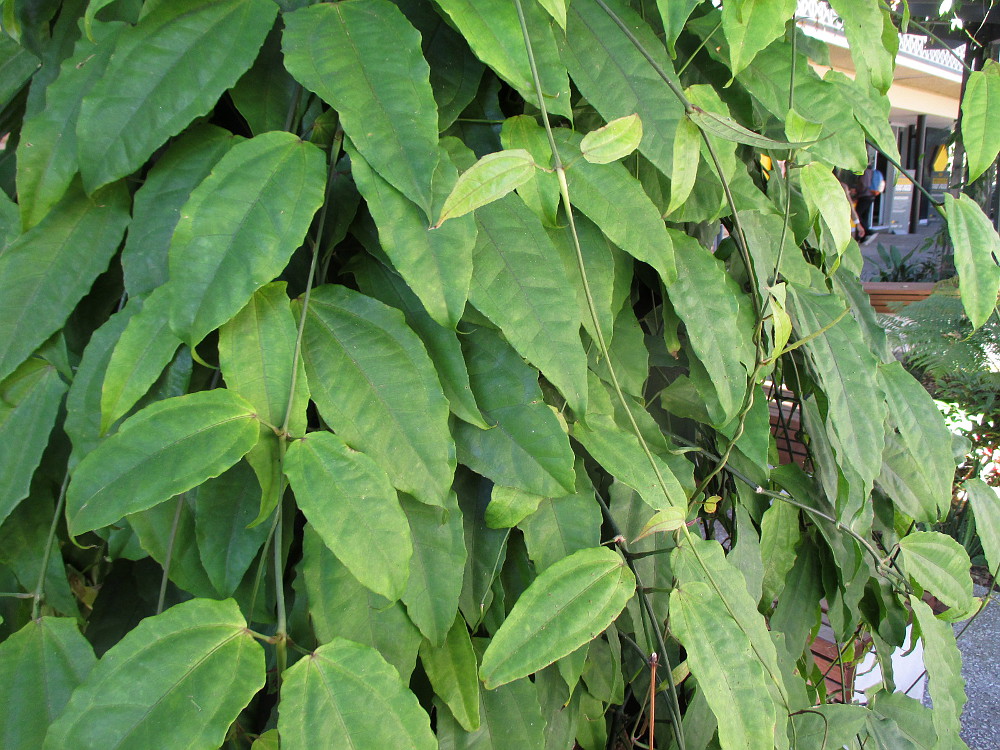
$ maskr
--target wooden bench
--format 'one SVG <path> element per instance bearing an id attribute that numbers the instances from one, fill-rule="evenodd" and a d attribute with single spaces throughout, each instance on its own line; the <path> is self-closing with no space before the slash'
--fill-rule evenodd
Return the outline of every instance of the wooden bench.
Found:
<path id="1" fill-rule="evenodd" d="M 900 308 L 912 302 L 926 298 L 934 291 L 936 284 L 931 282 L 924 283 L 914 282 L 864 282 L 862 285 L 865 292 L 869 295 L 873 307 L 877 313 L 894 313 Z"/>

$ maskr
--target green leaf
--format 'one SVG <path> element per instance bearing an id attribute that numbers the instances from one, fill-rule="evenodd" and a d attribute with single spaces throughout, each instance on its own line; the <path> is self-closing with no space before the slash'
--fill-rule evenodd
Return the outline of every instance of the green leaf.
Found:
<path id="1" fill-rule="evenodd" d="M 769 508 L 764 512 L 761 522 L 760 544 L 764 570 L 761 601 L 768 606 L 779 596 L 795 560 L 795 548 L 800 538 L 799 521 L 799 509 L 789 503 L 774 500 Z"/>
<path id="2" fill-rule="evenodd" d="M 595 2 L 570 2 L 565 39 L 560 38 L 561 54 L 573 80 L 583 96 L 607 122 L 636 112 L 643 123 L 643 136 L 638 149 L 665 175 L 672 174 L 674 134 L 685 111 L 680 102 L 646 60 L 621 30 Z M 648 24 L 629 8 L 613 0 L 609 5 L 626 24 L 661 67 L 676 82 L 671 63 L 662 44 Z"/>
<path id="3" fill-rule="evenodd" d="M 259 135 L 265 132 L 285 129 L 289 111 L 296 106 L 296 93 L 299 89 L 298 84 L 285 69 L 281 47 L 281 31 L 277 24 L 268 35 L 254 64 L 240 79 L 229 92 L 234 104 L 248 124 L 253 135 Z"/>
<path id="4" fill-rule="evenodd" d="M 565 172 L 571 201 L 617 246 L 635 258 L 649 264 L 657 271 L 664 283 L 671 283 L 676 277 L 673 244 L 659 211 L 645 193 L 640 182 L 632 176 L 623 164 L 591 164 L 585 160 L 578 160 Z M 578 134 L 560 128 L 556 133 L 558 143 L 567 149 L 578 149 L 581 141 Z"/>
<path id="5" fill-rule="evenodd" d="M 268 0 L 180 0 L 156 5 L 136 26 L 125 29 L 117 38 L 106 70 L 82 101 L 77 128 L 79 161 L 85 187 L 89 192 L 137 170 L 158 147 L 194 120 L 212 109 L 223 92 L 234 85 L 242 73 L 251 65 L 275 19 L 276 6 Z M 203 71 L 193 86 L 192 69 Z"/>
<path id="6" fill-rule="evenodd" d="M 509 528 L 518 524 L 536 510 L 543 497 L 520 489 L 495 484 L 491 492 L 490 504 L 487 506 L 485 519 L 488 526 L 496 529 Z"/>
<path id="7" fill-rule="evenodd" d="M 991 113 L 995 111 L 1000 101 L 1000 66 L 994 60 L 987 60 L 982 70 L 974 71 L 969 74 L 961 103 L 962 115 L 961 122 L 962 142 L 966 150 L 968 161 L 968 182 L 971 183 L 990 167 L 1000 152 L 1000 133 L 994 126 Z"/>
<path id="8" fill-rule="evenodd" d="M 851 206 L 840 182 L 829 169 L 819 162 L 814 162 L 803 167 L 799 171 L 803 196 L 812 216 L 819 215 L 831 234 L 836 251 L 838 255 L 843 253 L 851 239 Z"/>
<path id="9" fill-rule="evenodd" d="M 114 348 L 105 370 L 101 394 L 101 407 L 100 432 L 105 434 L 112 425 L 131 410 L 153 384 L 173 357 L 181 342 L 169 327 L 169 293 L 164 286 L 153 291 L 145 302 L 132 301 L 132 306 L 142 306 L 138 313 L 132 315 Z"/>
<path id="10" fill-rule="evenodd" d="M 538 375 L 499 335 L 483 327 L 462 336 L 473 392 L 487 422 L 491 426 L 485 430 L 463 423 L 454 426 L 459 461 L 499 484 L 542 496 L 562 495 L 573 491 L 575 485 L 574 456 L 565 429 L 556 415 L 544 401 L 537 379 Z"/>
<path id="11" fill-rule="evenodd" d="M 524 539 L 528 554 L 538 572 L 544 571 L 559 561 L 580 550 L 599 546 L 602 520 L 601 512 L 592 490 L 563 497 L 543 498 L 534 512 L 518 525 L 524 533 Z"/>
<path id="12" fill-rule="evenodd" d="M 976 531 L 979 536 L 990 572 L 1000 569 L 1000 497 L 995 489 L 977 478 L 966 480 L 963 486 L 967 494 L 968 501 L 972 508 L 976 526 Z"/>
<path id="13" fill-rule="evenodd" d="M 661 510 L 671 506 L 687 507 L 687 495 L 667 461 L 654 453 L 651 462 L 634 431 L 624 428 L 616 422 L 614 409 L 607 394 L 593 375 L 591 381 L 591 399 L 596 403 L 598 395 L 605 402 L 600 405 L 600 410 L 594 409 L 588 414 L 586 423 L 577 421 L 572 428 L 572 435 L 611 475 L 640 494 L 649 507 L 655 510 Z M 637 407 L 633 404 L 630 408 L 634 411 Z"/>
<path id="14" fill-rule="evenodd" d="M 845 35 L 850 46 L 852 58 L 861 81 L 867 82 L 884 94 L 892 84 L 896 50 L 887 50 L 883 36 L 884 26 L 883 10 L 879 3 L 871 3 L 866 0 L 830 0 L 830 5 L 843 21 Z M 895 39 L 895 29 L 893 29 L 893 39 Z"/>
<path id="15" fill-rule="evenodd" d="M 333 738 L 349 747 L 364 748 L 406 747 L 416 750 L 431 750 L 438 745 L 430 727 L 429 718 L 393 668 L 373 648 L 337 638 L 300 660 L 285 672 L 281 693 L 278 724 L 282 746 L 288 750 L 310 750 L 329 742 Z"/>
<path id="16" fill-rule="evenodd" d="M 0 383 L 0 524 L 22 500 L 28 496 L 32 477 L 41 460 L 57 417 L 60 404 L 67 387 L 54 367 L 37 358 L 32 358 L 23 363 L 15 372 Z"/>
<path id="17" fill-rule="evenodd" d="M 678 123 L 673 148 L 673 170 L 671 175 L 669 203 L 664 215 L 668 216 L 681 207 L 691 194 L 696 182 L 702 142 L 700 128 L 689 118 L 685 117 Z"/>
<path id="18" fill-rule="evenodd" d="M 17 188 L 23 229 L 27 230 L 38 223 L 66 192 L 78 170 L 76 128 L 82 100 L 104 73 L 116 39 L 123 26 L 119 24 L 99 26 L 100 45 L 84 40 L 78 42 L 72 55 L 60 65 L 59 77 L 45 88 L 46 106 L 24 119 L 17 155 Z"/>
<path id="19" fill-rule="evenodd" d="M 496 201 L 527 182 L 535 173 L 537 167 L 531 154 L 523 149 L 512 149 L 489 154 L 481 158 L 467 170 L 462 173 L 441 209 L 436 222 L 432 228 L 437 229 L 447 220 L 465 215 L 480 207 Z"/>
<path id="20" fill-rule="evenodd" d="M 91 646 L 81 634 L 73 618 L 42 617 L 31 621 L 0 644 L 0 699 L 5 707 L 4 717 L 0 721 L 0 742 L 6 750 L 36 750 L 42 746 L 48 726 L 62 713 L 74 689 L 86 678 L 96 661 Z"/>
<path id="21" fill-rule="evenodd" d="M 324 200 L 324 157 L 317 147 L 285 132 L 271 132 L 236 144 L 220 159 L 208 177 L 194 190 L 182 208 L 169 251 L 171 310 L 171 328 L 193 348 L 209 333 L 233 317 L 247 303 L 252 293 L 279 274 L 303 239 L 313 216 Z"/>
<path id="22" fill-rule="evenodd" d="M 167 502 L 161 503 L 146 510 L 125 516 L 129 526 L 134 533 L 140 547 L 165 570 L 169 559 L 169 580 L 182 590 L 194 596 L 215 599 L 219 595 L 202 562 L 198 549 L 196 523 L 192 493 L 186 493 Z"/>
<path id="23" fill-rule="evenodd" d="M 502 146 L 508 150 L 524 149 L 531 155 L 537 167 L 530 178 L 517 189 L 518 194 L 528 207 L 541 218 L 547 229 L 565 226 L 565 222 L 559 219 L 558 213 L 561 200 L 559 179 L 555 171 L 545 168 L 553 162 L 552 152 L 544 129 L 540 127 L 535 118 L 528 115 L 519 115 L 504 120 L 500 134 Z M 573 270 L 578 275 L 574 263 Z"/>
<path id="24" fill-rule="evenodd" d="M 730 47 L 730 66 L 733 76 L 739 73 L 757 54 L 776 39 L 784 35 L 787 21 L 792 18 L 796 10 L 796 0 L 740 0 L 724 4 L 722 11 L 722 28 Z"/>
<path id="25" fill-rule="evenodd" d="M 454 495 L 450 493 L 444 510 L 416 502 L 404 495 L 400 500 L 408 521 L 413 542 L 413 555 L 410 561 L 410 573 L 402 599 L 410 618 L 429 642 L 436 647 L 442 644 L 457 612 L 463 584 L 463 577 L 467 557 L 461 511 Z"/>
<path id="26" fill-rule="evenodd" d="M 124 515 L 150 508 L 223 472 L 238 461 L 257 441 L 259 427 L 252 407 L 244 400 L 224 389 L 189 394 L 154 403 L 127 420 L 118 432 L 107 439 L 81 461 L 74 472 L 67 493 L 67 516 L 70 533 L 74 535 L 116 522 Z"/>
<path id="27" fill-rule="evenodd" d="M 879 382 L 886 395 L 890 418 L 898 431 L 899 441 L 910 459 L 904 465 L 908 482 L 919 505 L 902 505 L 899 498 L 893 497 L 901 509 L 916 520 L 931 523 L 944 516 L 950 507 L 953 469 L 955 464 L 951 452 L 951 437 L 933 400 L 922 385 L 907 372 L 899 362 L 879 365 Z M 888 448 L 883 460 L 891 464 L 893 458 Z"/>
<path id="28" fill-rule="evenodd" d="M 231 596 L 239 586 L 267 536 L 270 529 L 265 525 L 247 528 L 256 515 L 261 500 L 261 490 L 248 464 L 240 462 L 217 478 L 211 479 L 198 487 L 194 496 L 194 512 L 197 548 L 205 571 L 220 596 Z"/>
<path id="29" fill-rule="evenodd" d="M 589 162 L 602 164 L 616 161 L 632 153 L 638 146 L 642 138 L 642 123 L 637 113 L 613 120 L 606 125 L 586 134 L 581 141 L 580 147 L 584 157 Z"/>
<path id="30" fill-rule="evenodd" d="M 465 732 L 452 716 L 451 712 L 439 705 L 438 717 L 439 721 L 438 734 L 441 747 L 446 750 L 544 750 L 546 721 L 541 709 L 536 685 L 527 679 L 521 679 L 492 690 L 479 689 L 478 701 L 481 720 L 479 728 L 473 732 Z M 477 638 L 477 646 L 482 640 Z"/>
<path id="31" fill-rule="evenodd" d="M 440 382 L 453 414 L 466 422 L 483 428 L 487 427 L 473 396 L 466 365 L 457 333 L 434 322 L 409 286 L 398 276 L 380 263 L 371 261 L 355 265 L 353 269 L 360 291 L 404 312 L 407 323 L 420 338 L 434 364 Z"/>
<path id="32" fill-rule="evenodd" d="M 707 373 L 709 382 L 700 394 L 715 425 L 721 426 L 733 419 L 741 407 L 746 392 L 748 373 L 753 370 L 756 351 L 752 340 L 754 323 L 751 304 L 721 261 L 694 239 L 674 232 L 677 280 L 665 287 L 671 303 L 687 329 L 688 343 Z"/>
<path id="33" fill-rule="evenodd" d="M 420 646 L 420 658 L 434 692 L 448 707 L 452 715 L 466 732 L 473 732 L 480 727 L 480 704 L 477 660 L 465 621 L 457 615 L 441 646 L 436 646 L 425 640 Z"/>
<path id="34" fill-rule="evenodd" d="M 351 0 L 339 3 L 323 3 L 285 15 L 284 47 L 286 67 L 298 81 L 337 110 L 343 129 L 367 162 L 391 185 L 423 210 L 429 221 L 432 213 L 431 181 L 438 161 L 438 114 L 429 79 L 429 68 L 421 53 L 420 36 L 395 5 L 387 0 Z"/>
<path id="35" fill-rule="evenodd" d="M 796 333 L 800 338 L 819 333 L 804 345 L 828 401 L 828 418 L 839 444 L 837 451 L 840 460 L 853 467 L 868 488 L 881 469 L 881 458 L 885 440 L 884 422 L 887 410 L 883 395 L 877 381 L 877 361 L 867 345 L 856 320 L 848 314 L 824 332 L 818 333 L 832 324 L 846 307 L 845 301 L 835 295 L 818 293 L 795 284 L 787 284 Z"/>
<path id="36" fill-rule="evenodd" d="M 931 708 L 925 707 L 917 700 L 901 693 L 890 693 L 880 691 L 875 694 L 868 722 L 868 732 L 879 750 L 937 750 L 939 747 L 933 722 L 933 712 Z"/>
<path id="37" fill-rule="evenodd" d="M 422 640 L 420 632 L 410 620 L 401 602 L 390 602 L 383 597 L 370 591 L 357 581 L 322 541 L 311 525 L 306 524 L 303 535 L 303 559 L 300 572 L 308 602 L 308 613 L 318 642 L 324 643 L 343 638 L 375 648 L 404 679 L 408 679 L 415 666 L 419 646 Z"/>
<path id="38" fill-rule="evenodd" d="M 639 535 L 633 541 L 637 541 L 655 533 L 668 532 L 675 531 L 685 526 L 686 522 L 686 515 L 682 508 L 672 506 L 663 510 L 656 512 L 643 527 Z"/>
<path id="39" fill-rule="evenodd" d="M 696 106 L 687 115 L 701 130 L 728 142 L 745 144 L 762 149 L 788 149 L 799 148 L 813 144 L 811 142 L 791 142 L 779 141 L 765 137 L 746 128 L 731 117 L 706 110 Z"/>
<path id="40" fill-rule="evenodd" d="M 497 326 L 516 350 L 539 369 L 560 391 L 578 415 L 586 413 L 586 359 L 579 333 L 580 323 L 574 292 L 565 277 L 559 256 L 539 220 L 516 195 L 510 195 L 477 211 L 476 220 L 479 230 L 475 252 L 470 302 Z"/>
<path id="41" fill-rule="evenodd" d="M 473 216 L 465 217 L 435 229 L 429 227 L 420 209 L 383 179 L 355 150 L 349 140 L 344 145 L 351 156 L 352 173 L 378 227 L 381 246 L 399 273 L 433 319 L 442 326 L 455 328 L 464 311 L 473 270 L 472 256 L 477 232 Z M 435 205 L 439 204 L 443 194 L 456 179 L 457 171 L 443 148 L 435 179 Z"/>
<path id="42" fill-rule="evenodd" d="M 295 346 L 297 328 L 283 282 L 274 282 L 257 290 L 243 309 L 219 330 L 219 364 L 228 388 L 248 401 L 263 420 L 279 429 L 285 425 L 286 410 L 289 417 L 287 428 L 292 436 L 303 436 L 306 430 L 306 410 L 309 400 L 308 384 L 301 359 L 296 359 Z M 263 519 L 274 509 L 280 497 L 279 438 L 270 427 L 262 424 L 260 440 L 246 458 L 257 474 L 262 491 L 259 519 Z M 289 404 L 289 395 L 293 389 L 293 363 L 297 372 L 294 378 L 294 396 Z"/>
<path id="43" fill-rule="evenodd" d="M 601 547 L 581 550 L 555 563 L 539 575 L 518 600 L 483 655 L 479 674 L 488 690 L 536 672 L 592 640 L 610 625 L 634 593 L 636 580 L 619 555 L 609 549 Z"/>
<path id="44" fill-rule="evenodd" d="M 771 750 L 776 720 L 775 708 L 769 694 L 765 674 L 760 662 L 753 654 L 749 638 L 708 585 L 699 581 L 681 583 L 670 595 L 670 627 L 685 649 L 692 674 L 703 684 L 712 686 L 704 693 L 718 722 L 720 744 L 724 747 Z"/>
<path id="45" fill-rule="evenodd" d="M 6 107 L 29 79 L 40 67 L 39 59 L 27 49 L 21 46 L 10 34 L 10 28 L 5 17 L 5 32 L 0 38 L 0 85 L 0 107 Z"/>
<path id="46" fill-rule="evenodd" d="M 971 567 L 968 552 L 952 538 L 942 533 L 927 531 L 915 531 L 900 539 L 899 544 L 901 550 L 904 570 L 923 588 L 928 590 L 947 606 L 963 612 L 968 610 L 972 602 L 972 583 L 969 571 Z"/>
<path id="47" fill-rule="evenodd" d="M 475 55 L 518 91 L 525 100 L 534 104 L 537 98 L 521 28 L 514 4 L 502 0 L 444 0 L 439 4 L 469 44 Z M 547 109 L 553 114 L 571 117 L 570 90 L 565 68 L 559 58 L 556 41 L 562 34 L 554 33 L 547 15 L 540 5 L 532 2 L 522 4 Z"/>
<path id="48" fill-rule="evenodd" d="M 955 632 L 950 624 L 935 618 L 930 606 L 912 594 L 909 599 L 924 645 L 924 657 L 928 680 L 928 691 L 933 702 L 933 721 L 939 746 L 962 747 L 963 743 L 959 736 L 962 727 L 960 719 L 966 702 L 965 683 L 961 673 L 962 656 L 956 643 Z"/>
<path id="49" fill-rule="evenodd" d="M 461 509 L 465 544 L 467 555 L 460 601 L 461 613 L 474 631 L 479 628 L 493 601 L 493 584 L 505 561 L 507 540 L 511 531 L 490 528 L 484 519 L 490 500 L 491 482 L 474 474 L 461 471 L 456 477 L 456 490 Z"/>
<path id="50" fill-rule="evenodd" d="M 79 300 L 87 293 L 96 277 L 105 270 L 117 248 L 128 220 L 128 194 L 120 184 L 97 196 L 87 197 L 75 182 L 63 198 L 40 223 L 14 241 L 0 256 L 0 379 L 5 378 L 53 333 L 61 327 Z"/>
<path id="51" fill-rule="evenodd" d="M 301 510 L 327 546 L 362 584 L 391 601 L 398 600 L 406 586 L 412 549 L 409 527 L 395 491 L 386 475 L 371 458 L 348 447 L 339 437 L 327 432 L 314 432 L 291 444 L 285 456 L 284 469 Z"/>
<path id="52" fill-rule="evenodd" d="M 218 162 L 240 138 L 221 128 L 202 123 L 189 129 L 174 141 L 150 171 L 134 198 L 133 217 L 121 258 L 126 288 L 130 297 L 144 297 L 168 281 L 168 253 L 173 233 L 180 217 L 181 208 L 186 204 L 192 192 L 212 170 Z"/>
<path id="53" fill-rule="evenodd" d="M 961 298 L 964 308 L 975 328 L 982 326 L 989 318 L 997 304 L 997 296 L 1000 284 L 1000 237 L 975 200 L 963 193 L 957 200 L 947 192 L 944 199 L 949 234 L 954 250 L 956 267 L 959 273 Z"/>
<path id="54" fill-rule="evenodd" d="M 793 716 L 792 720 L 795 726 L 796 750 L 822 750 L 826 748 L 849 746 L 864 729 L 871 715 L 870 710 L 863 706 L 847 704 L 828 703 L 814 706 Z"/>
<path id="55" fill-rule="evenodd" d="M 52 725 L 44 742 L 47 750 L 69 747 L 139 749 L 162 746 L 165 727 L 169 727 L 170 743 L 186 747 L 217 747 L 222 744 L 231 723 L 265 683 L 264 651 L 247 629 L 236 603 L 196 599 L 176 606 L 159 615 L 145 619 L 103 656 L 72 696 L 64 713 Z"/>
<path id="56" fill-rule="evenodd" d="M 447 427 L 448 407 L 432 364 L 417 336 L 406 326 L 401 313 L 375 300 L 341 286 L 327 285 L 314 290 L 307 313 L 302 350 L 313 398 L 323 418 L 351 448 L 366 453 L 378 463 L 397 488 L 428 504 L 443 506 L 455 471 L 455 448 Z"/>
<path id="57" fill-rule="evenodd" d="M 94 21 L 98 12 L 115 0 L 89 0 L 84 16 L 84 31 L 87 37 L 92 40 L 94 39 Z"/>

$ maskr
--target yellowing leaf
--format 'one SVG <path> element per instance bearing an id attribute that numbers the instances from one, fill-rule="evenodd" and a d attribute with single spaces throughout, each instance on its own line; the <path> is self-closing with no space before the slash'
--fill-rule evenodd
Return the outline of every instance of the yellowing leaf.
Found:
<path id="1" fill-rule="evenodd" d="M 449 219 L 461 216 L 501 198 L 526 182 L 533 176 L 536 164 L 530 154 L 524 148 L 487 154 L 460 176 L 452 191 L 445 201 L 438 219 L 434 226 L 436 228 Z"/>
<path id="2" fill-rule="evenodd" d="M 642 124 L 638 114 L 633 114 L 613 120 L 606 125 L 585 135 L 580 143 L 580 147 L 584 157 L 588 162 L 603 164 L 616 161 L 631 153 L 638 147 L 643 135 Z"/>

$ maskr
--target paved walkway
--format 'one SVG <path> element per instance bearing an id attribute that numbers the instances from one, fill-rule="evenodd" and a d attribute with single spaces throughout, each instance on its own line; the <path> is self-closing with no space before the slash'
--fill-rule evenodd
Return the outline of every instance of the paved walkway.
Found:
<path id="1" fill-rule="evenodd" d="M 881 246 L 888 250 L 892 246 L 897 247 L 903 256 L 911 251 L 921 247 L 939 233 L 944 226 L 942 221 L 936 218 L 919 227 L 917 232 L 912 234 L 893 234 L 886 230 L 879 230 L 871 241 L 861 245 L 862 254 L 865 260 L 865 265 L 862 275 L 863 281 L 873 280 L 882 264 L 878 248 Z M 939 260 L 940 253 L 933 248 L 929 248 L 915 254 L 906 261 L 910 264 L 915 264 L 922 260 Z"/>

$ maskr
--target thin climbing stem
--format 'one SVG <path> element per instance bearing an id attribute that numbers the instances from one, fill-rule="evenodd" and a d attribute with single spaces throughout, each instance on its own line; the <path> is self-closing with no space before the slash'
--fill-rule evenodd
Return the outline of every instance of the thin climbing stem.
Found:
<path id="1" fill-rule="evenodd" d="M 41 604 L 44 598 L 44 585 L 48 567 L 54 545 L 56 533 L 59 521 L 62 515 L 70 475 L 68 469 L 63 480 L 44 549 L 37 582 L 32 598 L 33 600 L 31 616 L 33 620 L 38 618 Z"/>
<path id="2" fill-rule="evenodd" d="M 184 502 L 185 494 L 183 493 L 177 497 L 174 514 L 167 544 L 165 559 L 162 568 L 161 582 L 157 602 L 156 614 L 162 613 L 164 607 L 169 578 L 177 532 Z"/>

